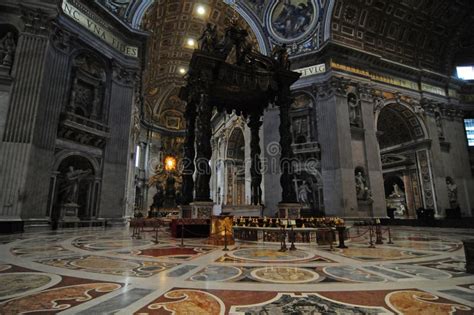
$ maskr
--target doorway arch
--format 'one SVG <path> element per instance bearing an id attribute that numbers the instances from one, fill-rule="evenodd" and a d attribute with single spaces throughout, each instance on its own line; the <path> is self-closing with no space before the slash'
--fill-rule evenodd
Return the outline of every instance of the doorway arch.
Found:
<path id="1" fill-rule="evenodd" d="M 245 141 L 243 131 L 239 126 L 233 129 L 227 142 L 225 164 L 226 184 L 225 205 L 230 206 L 245 205 L 246 202 L 245 197 Z"/>
<path id="2" fill-rule="evenodd" d="M 431 143 L 427 136 L 426 127 L 423 120 L 413 109 L 410 105 L 395 99 L 386 100 L 376 113 L 376 126 L 379 144 L 387 208 L 395 209 L 398 218 L 404 218 L 415 217 L 417 208 L 427 208 L 436 210 L 436 206 L 432 178 L 430 168 L 429 152 Z"/>

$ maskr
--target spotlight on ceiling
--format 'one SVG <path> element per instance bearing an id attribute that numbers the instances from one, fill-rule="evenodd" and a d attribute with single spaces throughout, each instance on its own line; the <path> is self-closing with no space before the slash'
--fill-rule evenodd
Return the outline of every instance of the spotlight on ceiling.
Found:
<path id="1" fill-rule="evenodd" d="M 195 48 L 196 42 L 193 38 L 188 38 L 186 42 L 187 47 L 191 48 Z"/>
<path id="2" fill-rule="evenodd" d="M 196 13 L 201 16 L 204 16 L 206 13 L 206 8 L 202 5 L 198 5 L 196 8 Z"/>
<path id="3" fill-rule="evenodd" d="M 206 19 L 209 17 L 209 13 L 210 11 L 209 6 L 206 5 L 201 3 L 197 3 L 194 5 L 193 14 L 194 16 L 201 19 Z"/>

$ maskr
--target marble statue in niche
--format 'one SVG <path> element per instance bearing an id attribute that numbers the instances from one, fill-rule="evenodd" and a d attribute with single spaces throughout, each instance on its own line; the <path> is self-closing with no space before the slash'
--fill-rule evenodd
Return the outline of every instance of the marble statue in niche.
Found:
<path id="1" fill-rule="evenodd" d="M 371 197 L 371 193 L 369 189 L 366 177 L 363 173 L 361 169 L 357 169 L 356 172 L 355 179 L 356 189 L 357 199 L 360 200 L 369 200 Z"/>
<path id="2" fill-rule="evenodd" d="M 362 127 L 361 110 L 359 101 L 354 93 L 349 93 L 347 97 L 347 102 L 349 110 L 349 115 L 350 125 L 353 126 L 358 127 Z"/>
<path id="3" fill-rule="evenodd" d="M 401 189 L 397 183 L 394 183 L 393 186 L 393 192 L 388 196 L 392 198 L 397 198 L 404 197 L 405 195 L 405 194 Z"/>
<path id="4" fill-rule="evenodd" d="M 15 52 L 16 48 L 16 44 L 14 35 L 12 32 L 8 32 L 0 41 L 0 59 L 1 65 L 8 67 L 11 67 L 13 63 L 13 59 Z"/>
<path id="5" fill-rule="evenodd" d="M 279 1 L 272 14 L 272 23 L 271 25 L 276 34 L 285 39 L 294 39 L 304 34 L 308 29 L 315 17 L 314 11 L 315 11 L 313 4 L 311 0 L 286 0 L 284 1 Z"/>
<path id="6" fill-rule="evenodd" d="M 444 139 L 444 132 L 443 127 L 441 114 L 439 112 L 435 112 L 435 119 L 437 131 L 438 136 L 440 139 Z"/>
<path id="7" fill-rule="evenodd" d="M 78 204 L 78 197 L 80 181 L 87 177 L 91 172 L 91 170 L 75 170 L 73 166 L 69 166 L 69 170 L 65 175 L 63 184 L 61 189 L 64 193 L 63 192 L 62 202 L 66 204 Z"/>
<path id="8" fill-rule="evenodd" d="M 457 208 L 459 206 L 458 201 L 458 193 L 457 186 L 452 178 L 448 176 L 447 178 L 446 176 L 446 182 L 448 193 L 448 197 L 451 209 Z"/>
<path id="9" fill-rule="evenodd" d="M 298 200 L 301 204 L 305 205 L 309 205 L 309 202 L 308 193 L 312 193 L 312 192 L 308 186 L 307 182 L 304 179 L 302 183 L 298 188 Z"/>

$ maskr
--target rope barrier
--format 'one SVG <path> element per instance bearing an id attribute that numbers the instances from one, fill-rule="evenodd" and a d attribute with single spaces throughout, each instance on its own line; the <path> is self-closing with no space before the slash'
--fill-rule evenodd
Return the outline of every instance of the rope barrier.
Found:
<path id="1" fill-rule="evenodd" d="M 353 239 L 359 238 L 366 234 L 370 231 L 370 228 L 368 229 L 362 233 L 353 237 L 350 238 Z"/>

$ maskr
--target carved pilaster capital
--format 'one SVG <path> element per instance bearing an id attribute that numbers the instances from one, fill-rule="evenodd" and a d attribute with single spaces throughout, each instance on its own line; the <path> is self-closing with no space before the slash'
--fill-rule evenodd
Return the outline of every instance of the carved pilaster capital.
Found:
<path id="1" fill-rule="evenodd" d="M 71 44 L 74 40 L 74 35 L 66 30 L 62 27 L 55 23 L 53 23 L 52 26 L 52 30 L 50 34 L 50 39 L 54 47 L 59 50 L 66 53 L 70 50 L 71 46 Z"/>
<path id="2" fill-rule="evenodd" d="M 48 13 L 41 9 L 37 8 L 32 8 L 24 6 L 21 6 L 21 17 L 24 23 L 24 32 L 33 34 L 46 36 L 49 33 L 51 18 Z"/>
<path id="3" fill-rule="evenodd" d="M 465 115 L 465 114 L 464 110 L 454 107 L 456 106 L 450 105 L 444 105 L 440 108 L 440 112 L 442 116 L 452 120 L 460 120 L 464 119 Z"/>
<path id="4" fill-rule="evenodd" d="M 350 85 L 350 80 L 344 78 L 338 77 L 332 77 L 327 81 L 317 84 L 313 86 L 313 94 L 318 98 L 327 98 L 333 95 L 338 95 L 346 98 L 348 89 Z"/>
<path id="5" fill-rule="evenodd" d="M 358 83 L 356 86 L 357 92 L 361 101 L 372 103 L 377 96 L 376 91 L 371 84 L 364 84 Z"/>
<path id="6" fill-rule="evenodd" d="M 437 112 L 439 111 L 438 106 L 438 104 L 434 101 L 426 98 L 422 98 L 420 101 L 420 106 L 423 108 L 424 112 L 428 114 L 429 115 L 434 115 L 436 111 Z"/>
<path id="7" fill-rule="evenodd" d="M 112 64 L 113 76 L 113 80 L 114 80 L 119 83 L 126 85 L 133 85 L 135 81 L 136 74 L 136 70 L 128 69 L 124 67 L 118 63 L 114 61 Z"/>

